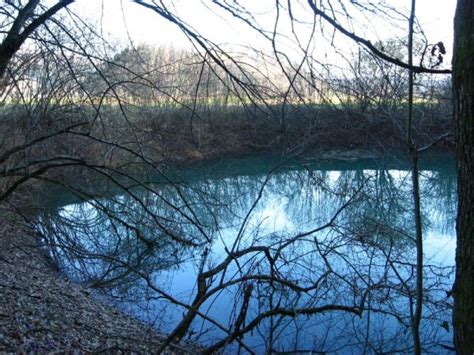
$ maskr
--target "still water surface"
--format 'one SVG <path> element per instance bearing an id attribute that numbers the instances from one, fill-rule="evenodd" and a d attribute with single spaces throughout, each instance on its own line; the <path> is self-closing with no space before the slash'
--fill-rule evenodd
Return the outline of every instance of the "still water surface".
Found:
<path id="1" fill-rule="evenodd" d="M 42 231 L 54 254 L 70 277 L 99 286 L 117 306 L 168 333 L 181 322 L 188 306 L 196 302 L 198 271 L 213 273 L 205 282 L 207 293 L 187 332 L 191 339 L 210 347 L 230 335 L 224 352 L 289 353 L 299 352 L 356 353 L 409 352 L 412 348 L 411 311 L 415 304 L 415 250 L 411 195 L 411 180 L 406 160 L 402 157 L 387 159 L 331 160 L 309 157 L 288 159 L 267 156 L 254 158 L 218 160 L 160 174 L 155 172 L 134 180 L 119 179 L 94 190 L 90 188 L 57 194 L 50 211 L 38 219 L 38 228 Z M 424 229 L 424 308 L 421 334 L 424 351 L 447 354 L 451 345 L 451 298 L 447 296 L 452 284 L 455 247 L 455 171 L 452 156 L 436 154 L 423 159 L 421 163 L 422 210 Z"/>

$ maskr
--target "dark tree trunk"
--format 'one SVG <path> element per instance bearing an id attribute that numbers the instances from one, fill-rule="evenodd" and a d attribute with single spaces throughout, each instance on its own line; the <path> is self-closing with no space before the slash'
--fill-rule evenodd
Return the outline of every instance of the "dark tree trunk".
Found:
<path id="1" fill-rule="evenodd" d="M 456 278 L 454 292 L 454 316 L 455 344 L 458 354 L 474 354 L 474 348 L 474 214 L 471 205 L 474 201 L 473 137 L 474 91 L 474 0 L 458 0 L 455 21 L 455 30 L 453 68 L 454 115 L 456 122 L 457 132 L 458 196 L 459 200 L 457 222 Z"/>
<path id="2" fill-rule="evenodd" d="M 76 0 L 61 0 L 40 15 L 35 17 L 34 13 L 40 4 L 40 0 L 29 0 L 23 8 L 19 10 L 10 28 L 7 32 L 5 37 L 0 44 L 0 79 L 2 79 L 11 60 L 23 44 L 39 26 L 43 25 L 47 21 L 60 10 L 66 7 Z M 28 20 L 32 21 L 27 24 Z"/>

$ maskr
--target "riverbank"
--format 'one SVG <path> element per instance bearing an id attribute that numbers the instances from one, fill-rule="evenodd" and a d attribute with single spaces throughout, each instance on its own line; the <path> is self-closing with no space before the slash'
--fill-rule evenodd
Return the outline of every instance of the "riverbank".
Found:
<path id="1" fill-rule="evenodd" d="M 270 106 L 215 105 L 195 108 L 191 113 L 188 108 L 176 106 L 170 107 L 122 106 L 103 106 L 100 115 L 100 119 L 90 119 L 97 114 L 92 108 L 85 106 L 69 111 L 52 113 L 39 121 L 32 122 L 27 112 L 20 114 L 23 108 L 4 108 L 0 111 L 5 122 L 1 129 L 1 135 L 6 137 L 3 149 L 15 151 L 6 157 L 5 164 L 14 164 L 17 159 L 22 160 L 24 153 L 31 160 L 42 161 L 46 158 L 58 160 L 57 156 L 75 159 L 74 164 L 96 164 L 114 167 L 135 163 L 145 159 L 154 163 L 171 163 L 231 157 L 240 157 L 265 153 L 301 154 L 315 151 L 338 150 L 368 150 L 383 154 L 395 150 L 406 150 L 406 110 L 404 106 L 389 109 L 377 108 L 363 109 L 355 105 L 298 105 L 283 107 L 278 105 Z M 450 105 L 436 104 L 418 104 L 415 111 L 413 137 L 418 147 L 435 146 L 442 149 L 450 150 L 454 149 L 452 111 Z"/>
<path id="2" fill-rule="evenodd" d="M 220 158 L 248 156 L 265 153 L 301 154 L 316 151 L 352 150 L 373 151 L 383 155 L 390 151 L 407 150 L 406 139 L 406 109 L 403 107 L 386 112 L 382 109 L 363 110 L 355 106 L 333 106 L 325 105 L 291 106 L 285 109 L 277 105 L 268 108 L 258 107 L 248 110 L 243 107 L 210 108 L 208 112 L 204 109 L 193 115 L 184 109 L 148 110 L 138 108 L 128 117 L 135 123 L 133 132 L 127 132 L 127 126 L 114 127 L 115 141 L 124 136 L 132 137 L 132 133 L 141 144 L 136 146 L 132 144 L 126 146 L 140 152 L 155 161 L 182 162 Z M 413 132 L 413 139 L 420 148 L 432 145 L 445 150 L 452 150 L 454 146 L 453 137 L 453 125 L 448 105 L 425 106 L 420 104 L 416 108 Z M 107 156 L 110 162 L 121 162 L 124 154 L 117 149 Z M 108 126 L 108 122 L 117 122 L 120 113 L 113 109 L 103 126 Z"/>
<path id="3" fill-rule="evenodd" d="M 103 303 L 94 295 L 94 291 L 84 286 L 72 282 L 59 273 L 39 249 L 34 235 L 11 210 L 2 205 L 0 209 L 0 286 L 0 352 L 41 353 L 104 353 L 154 353 L 164 337 L 151 328 Z M 183 346 L 173 345 L 168 348 L 166 354 L 189 354 L 196 353 L 197 349 L 188 344 Z"/>

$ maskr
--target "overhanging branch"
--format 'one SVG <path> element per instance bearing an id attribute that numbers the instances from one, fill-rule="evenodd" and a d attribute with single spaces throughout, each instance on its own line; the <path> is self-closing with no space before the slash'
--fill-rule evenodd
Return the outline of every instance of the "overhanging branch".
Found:
<path id="1" fill-rule="evenodd" d="M 433 69 L 427 68 L 420 66 L 414 66 L 404 62 L 396 58 L 390 56 L 385 53 L 372 44 L 370 40 L 363 38 L 348 30 L 341 25 L 333 18 L 329 16 L 325 13 L 319 9 L 313 0 L 308 0 L 308 3 L 315 15 L 319 16 L 328 23 L 332 26 L 338 31 L 355 42 L 361 45 L 366 48 L 375 55 L 380 58 L 388 62 L 400 67 L 411 70 L 415 73 L 445 74 L 450 74 L 453 72 L 449 69 Z"/>

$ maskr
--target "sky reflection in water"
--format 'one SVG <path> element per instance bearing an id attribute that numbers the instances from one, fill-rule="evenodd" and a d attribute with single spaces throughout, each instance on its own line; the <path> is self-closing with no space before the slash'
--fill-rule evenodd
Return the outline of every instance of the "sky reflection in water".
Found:
<path id="1" fill-rule="evenodd" d="M 263 312 L 279 307 L 303 309 L 329 304 L 356 305 L 365 293 L 367 310 L 360 317 L 350 313 L 337 311 L 291 317 L 274 316 L 265 319 L 241 340 L 256 352 L 305 350 L 344 353 L 409 351 L 412 345 L 409 314 L 409 298 L 415 282 L 412 264 L 415 259 L 411 197 L 411 177 L 404 167 L 396 169 L 397 164 L 367 163 L 357 162 L 323 166 L 316 160 L 292 161 L 274 172 L 262 189 L 271 165 L 266 158 L 241 161 L 242 171 L 226 169 L 236 163 L 217 162 L 210 166 L 195 167 L 176 185 L 157 183 L 152 191 L 136 191 L 139 200 L 172 231 L 203 243 L 197 247 L 185 247 L 172 242 L 135 200 L 119 193 L 101 200 L 67 205 L 58 210 L 56 216 L 48 215 L 48 231 L 61 229 L 74 237 L 91 254 L 129 253 L 123 260 L 134 262 L 131 253 L 136 253 L 142 261 L 143 272 L 151 276 L 154 282 L 182 302 L 191 303 L 196 293 L 196 274 L 208 237 L 212 238 L 211 251 L 204 264 L 210 269 L 225 258 L 228 250 L 241 250 L 252 245 L 272 245 L 274 251 L 296 236 L 327 223 L 347 200 L 352 200 L 330 227 L 300 238 L 282 249 L 275 266 L 282 277 L 306 287 L 321 281 L 320 287 L 307 293 L 294 291 L 273 283 L 255 282 L 245 324 Z M 426 301 L 422 329 L 424 347 L 431 352 L 445 353 L 451 342 L 450 298 L 445 296 L 452 284 L 455 247 L 455 172 L 448 158 L 445 164 L 438 164 L 433 168 L 426 162 L 421 175 L 424 232 L 425 294 Z M 127 312 L 158 325 L 163 330 L 169 332 L 181 320 L 183 309 L 159 298 L 138 278 L 132 278 L 124 285 L 117 285 L 108 291 L 123 301 L 114 301 Z M 237 286 L 228 287 L 209 298 L 199 309 L 226 327 L 236 321 L 246 283 Z M 93 257 L 85 262 L 78 262 L 80 258 L 60 252 L 64 267 L 71 276 L 83 279 L 113 278 L 109 262 Z M 214 278 L 212 285 L 246 275 L 270 274 L 270 267 L 261 255 L 250 254 L 227 268 L 226 272 Z M 153 253 L 147 253 L 137 242 L 133 232 L 97 208 L 104 205 L 114 214 L 139 227 L 146 238 L 161 238 Z M 192 324 L 192 338 L 209 345 L 226 335 L 198 316 Z M 65 227 L 61 220 L 80 221 L 77 225 L 89 227 L 85 231 L 81 228 Z M 238 345 L 234 342 L 225 351 L 236 351 Z"/>

